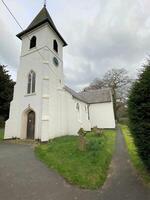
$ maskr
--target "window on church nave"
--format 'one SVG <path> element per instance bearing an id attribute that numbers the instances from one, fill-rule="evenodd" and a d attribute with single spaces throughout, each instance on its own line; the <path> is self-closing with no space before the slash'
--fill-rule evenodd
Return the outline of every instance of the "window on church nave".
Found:
<path id="1" fill-rule="evenodd" d="M 77 101 L 76 106 L 77 113 L 78 119 L 80 122 L 81 120 L 81 114 L 82 108 L 81 110 L 81 106 Z"/>
<path id="2" fill-rule="evenodd" d="M 36 47 L 36 38 L 37 37 L 33 36 L 30 41 L 30 49 L 34 47 Z"/>
<path id="3" fill-rule="evenodd" d="M 58 44 L 56 40 L 54 40 L 53 43 L 53 48 L 58 54 Z"/>
<path id="4" fill-rule="evenodd" d="M 31 71 L 28 76 L 28 81 L 27 94 L 30 94 L 35 93 L 35 87 L 36 79 L 36 75 L 34 71 Z"/>
<path id="5" fill-rule="evenodd" d="M 76 108 L 78 112 L 80 109 L 79 103 L 76 103 Z"/>

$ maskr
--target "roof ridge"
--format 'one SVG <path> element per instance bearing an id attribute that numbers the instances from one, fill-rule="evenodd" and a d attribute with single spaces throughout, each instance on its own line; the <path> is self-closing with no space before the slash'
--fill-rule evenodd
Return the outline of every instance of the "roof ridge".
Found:
<path id="1" fill-rule="evenodd" d="M 111 90 L 109 87 L 107 88 L 96 89 L 86 90 L 88 91 L 83 91 L 79 92 L 80 94 L 88 92 L 86 93 L 90 92 L 101 91 Z"/>

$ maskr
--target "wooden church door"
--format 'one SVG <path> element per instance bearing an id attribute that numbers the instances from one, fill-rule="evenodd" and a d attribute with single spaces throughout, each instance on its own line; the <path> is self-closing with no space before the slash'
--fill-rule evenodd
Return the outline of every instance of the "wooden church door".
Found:
<path id="1" fill-rule="evenodd" d="M 34 139 L 35 125 L 35 113 L 32 111 L 30 111 L 27 116 L 27 139 Z"/>

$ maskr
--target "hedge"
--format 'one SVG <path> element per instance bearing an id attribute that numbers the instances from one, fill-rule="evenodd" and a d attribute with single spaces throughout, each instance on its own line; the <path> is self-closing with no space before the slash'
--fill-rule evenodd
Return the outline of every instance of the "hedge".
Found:
<path id="1" fill-rule="evenodd" d="M 139 154 L 146 166 L 149 171 L 150 171 L 150 60 L 148 60 L 148 63 L 144 66 L 142 71 L 139 75 L 138 78 L 133 85 L 129 96 L 128 106 L 129 120 L 129 126 L 132 134 L 133 134 L 136 146 L 137 146 Z"/>

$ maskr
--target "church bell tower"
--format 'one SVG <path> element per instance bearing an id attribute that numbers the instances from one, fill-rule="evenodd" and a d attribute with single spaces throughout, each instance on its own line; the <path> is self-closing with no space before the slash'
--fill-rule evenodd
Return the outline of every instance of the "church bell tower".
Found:
<path id="1" fill-rule="evenodd" d="M 45 3 L 44 6 L 28 27 L 23 31 L 16 35 L 22 42 L 20 61 L 20 66 L 18 70 L 17 77 L 17 81 L 14 90 L 14 95 L 13 100 L 11 103 L 9 120 L 6 123 L 5 138 L 10 138 L 14 137 L 24 139 L 40 139 L 43 141 L 48 141 L 50 133 L 48 133 L 48 129 L 49 130 L 55 131 L 56 127 L 55 122 L 57 120 L 59 103 L 59 92 L 64 86 L 63 63 L 63 49 L 67 44 L 61 35 L 58 31 L 51 17 L 48 12 Z"/>

